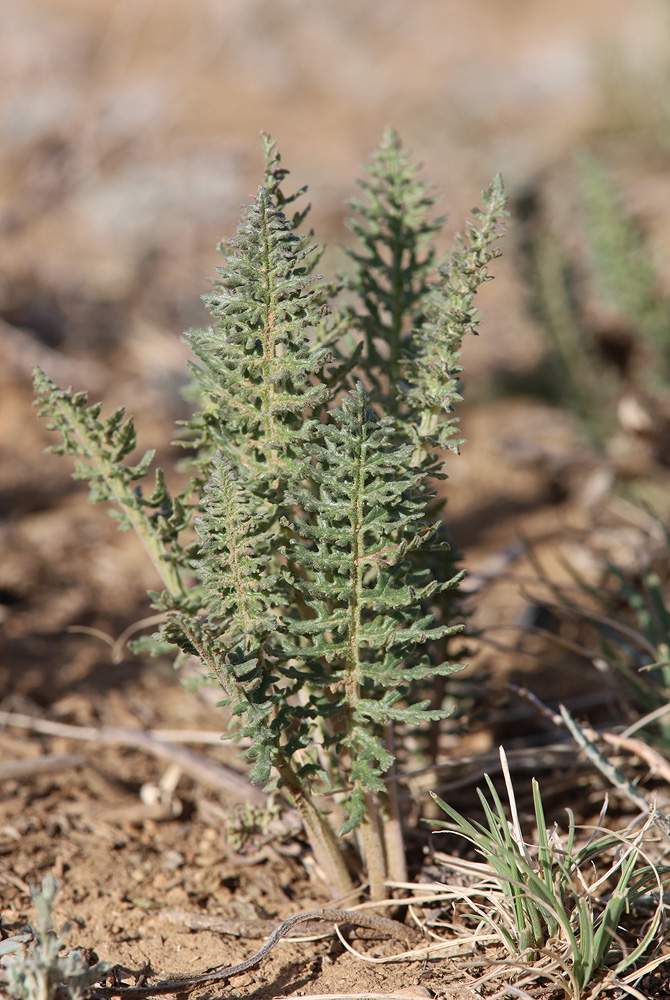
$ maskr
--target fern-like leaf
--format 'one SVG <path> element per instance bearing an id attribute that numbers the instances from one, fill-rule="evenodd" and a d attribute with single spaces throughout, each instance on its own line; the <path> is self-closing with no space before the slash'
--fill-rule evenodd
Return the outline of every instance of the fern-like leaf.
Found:
<path id="1" fill-rule="evenodd" d="M 361 242 L 360 251 L 346 250 L 354 269 L 344 285 L 359 296 L 362 307 L 353 314 L 366 339 L 366 372 L 378 390 L 387 380 L 386 392 L 393 398 L 394 387 L 402 374 L 402 341 L 409 327 L 418 323 L 424 299 L 435 264 L 435 251 L 430 237 L 442 227 L 443 219 L 431 219 L 434 197 L 430 186 L 418 180 L 419 168 L 412 163 L 396 132 L 388 130 L 367 169 L 367 176 L 359 182 L 364 197 L 352 200 L 351 206 L 355 214 L 348 224 Z"/>
<path id="2" fill-rule="evenodd" d="M 148 498 L 144 497 L 139 483 L 146 477 L 155 455 L 153 450 L 147 451 L 136 465 L 125 464 L 124 459 L 136 448 L 136 432 L 132 419 L 124 420 L 124 411 L 121 407 L 102 420 L 102 403 L 90 404 L 86 393 L 60 389 L 40 368 L 34 370 L 34 387 L 39 416 L 46 418 L 48 428 L 59 432 L 63 443 L 49 447 L 50 451 L 59 454 L 72 454 L 75 458 L 75 478 L 88 480 L 92 502 L 109 502 L 114 505 L 109 511 L 119 522 L 120 528 L 136 530 L 173 601 L 186 601 L 186 591 L 181 570 L 191 551 L 180 544 L 179 535 L 189 523 L 189 513 L 179 501 L 170 497 L 162 471 L 157 469 L 154 489 Z"/>
<path id="3" fill-rule="evenodd" d="M 501 253 L 494 245 L 504 231 L 502 220 L 508 214 L 502 178 L 498 175 L 489 189 L 482 194 L 484 210 L 475 208 L 466 224 L 465 235 L 456 237 L 456 245 L 448 258 L 437 266 L 438 278 L 424 297 L 424 314 L 422 322 L 405 341 L 405 376 L 408 387 L 402 394 L 423 449 L 446 448 L 456 451 L 463 442 L 455 439 L 458 417 L 454 413 L 455 405 L 462 400 L 459 387 L 461 371 L 460 354 L 463 338 L 469 334 L 476 335 L 480 319 L 473 299 L 481 284 L 491 279 L 487 265 Z"/>
<path id="4" fill-rule="evenodd" d="M 188 443 L 198 446 L 201 474 L 218 447 L 241 475 L 266 481 L 289 478 L 294 469 L 306 412 L 318 408 L 332 395 L 320 376 L 331 357 L 329 350 L 312 348 L 310 334 L 321 321 L 324 308 L 315 301 L 314 276 L 310 273 L 309 258 L 315 247 L 305 246 L 289 220 L 274 206 L 266 189 L 260 188 L 236 234 L 226 246 L 227 267 L 218 269 L 221 276 L 204 300 L 217 321 L 215 326 L 191 332 L 187 338 L 199 361 L 192 367 L 205 407 L 186 423 Z"/>
<path id="5" fill-rule="evenodd" d="M 312 690 L 325 686 L 330 692 L 330 716 L 339 722 L 326 737 L 326 743 L 350 759 L 349 781 L 358 791 L 346 806 L 352 819 L 366 790 L 379 790 L 380 777 L 393 761 L 384 743 L 384 726 L 392 721 L 417 723 L 445 717 L 441 710 L 429 711 L 426 701 L 409 708 L 401 703 L 409 681 L 420 675 L 452 673 L 458 667 L 447 662 L 428 667 L 426 646 L 460 629 L 436 622 L 432 613 L 416 614 L 423 601 L 455 584 L 452 580 L 440 584 L 413 568 L 408 556 L 428 545 L 438 526 L 423 523 L 428 496 L 423 489 L 423 475 L 410 464 L 413 442 L 398 443 L 398 428 L 390 418 L 379 419 L 369 405 L 365 390 L 360 383 L 321 429 L 321 438 L 308 446 L 313 488 L 294 491 L 286 497 L 309 515 L 296 523 L 296 536 L 286 552 L 295 571 L 291 583 L 303 596 L 312 616 L 283 619 L 287 632 L 295 640 L 282 643 L 287 656 L 296 657 Z"/>

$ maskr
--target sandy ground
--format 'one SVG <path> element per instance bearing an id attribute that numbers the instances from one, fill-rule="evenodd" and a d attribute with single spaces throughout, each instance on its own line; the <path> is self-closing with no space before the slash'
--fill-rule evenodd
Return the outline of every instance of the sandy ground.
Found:
<path id="1" fill-rule="evenodd" d="M 590 147 L 604 160 L 648 234 L 662 280 L 670 282 L 667 161 L 668 7 L 663 3 L 490 0 L 336 0 L 185 2 L 46 0 L 5 0 L 0 11 L 0 349 L 0 709 L 69 725 L 221 731 L 222 716 L 205 697 L 185 694 L 169 664 L 112 658 L 106 641 L 73 625 L 114 637 L 150 613 L 145 591 L 157 583 L 138 543 L 87 502 L 85 487 L 71 482 L 69 461 L 42 455 L 50 438 L 31 408 L 29 369 L 38 362 L 55 378 L 134 412 L 143 446 L 157 446 L 162 465 L 173 466 L 172 422 L 185 412 L 178 391 L 187 355 L 179 334 L 205 317 L 199 297 L 218 262 L 212 247 L 234 224 L 261 175 L 260 128 L 276 136 L 296 184 L 309 183 L 316 237 L 328 244 L 324 271 L 343 266 L 337 245 L 350 238 L 343 223 L 361 166 L 388 124 L 397 128 L 437 188 L 439 210 L 448 212 L 447 235 L 457 228 L 498 170 L 514 199 L 537 190 L 568 245 L 580 248 L 581 223 L 573 160 L 577 148 Z M 530 372 L 548 348 L 527 308 L 515 217 L 492 281 L 482 290 L 483 333 L 464 348 L 468 392 L 462 418 L 467 447 L 448 461 L 448 518 L 472 579 L 462 610 L 498 647 L 476 642 L 458 696 L 473 716 L 466 731 L 450 723 L 442 735 L 441 764 L 455 759 L 460 782 L 449 767 L 412 787 L 412 875 L 430 860 L 430 839 L 418 824 L 430 786 L 465 808 L 499 741 L 517 751 L 520 786 L 536 772 L 558 817 L 568 799 L 584 819 L 597 816 L 605 786 L 580 761 L 532 750 L 556 739 L 534 712 L 507 692 L 507 681 L 528 682 L 552 704 L 562 699 L 604 721 L 625 713 L 625 697 L 585 659 L 545 639 L 519 647 L 506 628 L 528 622 L 545 593 L 524 544 L 528 541 L 551 579 L 565 579 L 565 559 L 597 583 L 609 558 L 631 567 L 657 545 L 650 522 L 611 495 L 612 467 L 588 447 L 573 416 L 542 401 L 499 394 L 500 374 Z M 3 933 L 12 933 L 30 917 L 29 886 L 51 870 L 62 883 L 54 915 L 74 922 L 70 941 L 125 969 L 128 982 L 143 969 L 187 973 L 243 959 L 258 947 L 247 927 L 327 904 L 328 895 L 299 836 L 279 837 L 250 862 L 230 845 L 236 801 L 198 777 L 130 746 L 99 746 L 11 725 L 0 731 L 0 767 L 49 755 L 80 755 L 58 770 L 0 778 L 0 887 Z M 209 995 L 275 996 L 417 989 L 410 996 L 461 996 L 493 952 L 464 959 L 363 964 L 331 936 L 304 943 L 283 943 L 260 968 Z M 175 910 L 246 922 L 241 938 L 183 928 Z M 667 505 L 668 470 L 638 451 L 635 475 L 644 475 Z M 246 766 L 225 743 L 193 750 L 242 774 Z M 391 954 L 397 943 L 358 939 L 352 943 L 373 957 Z M 630 447 L 622 461 L 630 478 Z"/>

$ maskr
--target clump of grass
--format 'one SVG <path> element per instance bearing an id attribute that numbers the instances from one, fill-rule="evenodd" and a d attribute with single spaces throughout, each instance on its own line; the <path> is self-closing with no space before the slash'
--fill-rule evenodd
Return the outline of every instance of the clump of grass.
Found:
<path id="1" fill-rule="evenodd" d="M 487 774 L 488 795 L 478 790 L 486 822 L 471 821 L 439 797 L 433 796 L 450 821 L 434 821 L 435 827 L 467 839 L 484 860 L 484 864 L 467 864 L 468 872 L 479 877 L 477 884 L 461 891 L 462 898 L 480 922 L 495 931 L 510 956 L 504 967 L 515 965 L 526 970 L 531 977 L 546 977 L 558 985 L 570 999 L 594 995 L 633 968 L 657 943 L 663 916 L 663 886 L 670 882 L 670 868 L 656 867 L 646 860 L 644 844 L 652 819 L 635 834 L 627 830 L 619 834 L 596 827 L 586 845 L 577 847 L 575 815 L 568 809 L 568 833 L 562 837 L 556 828 L 548 829 L 539 784 L 533 779 L 532 787 L 537 844 L 532 846 L 523 836 L 505 754 L 501 749 L 511 820 L 507 818 L 501 799 Z M 627 945 L 623 918 L 644 895 L 653 903 L 653 914 L 631 948 Z"/>

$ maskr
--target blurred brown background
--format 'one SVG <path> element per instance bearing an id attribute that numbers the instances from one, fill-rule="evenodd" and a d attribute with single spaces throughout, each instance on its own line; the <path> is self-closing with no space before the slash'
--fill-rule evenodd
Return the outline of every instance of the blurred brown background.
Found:
<path id="1" fill-rule="evenodd" d="M 213 246 L 234 229 L 239 212 L 261 178 L 260 128 L 272 132 L 297 185 L 309 184 L 316 238 L 329 244 L 323 269 L 341 267 L 337 244 L 349 238 L 343 222 L 362 165 L 388 125 L 396 127 L 437 188 L 439 209 L 449 213 L 447 231 L 456 230 L 493 175 L 500 170 L 513 197 L 540 186 L 568 242 L 580 212 L 572 178 L 574 150 L 592 148 L 622 188 L 648 236 L 663 278 L 668 280 L 670 6 L 665 0 L 566 2 L 503 0 L 197 0 L 5 0 L 0 9 L 0 335 L 0 594 L 5 636 L 0 670 L 4 688 L 42 697 L 46 652 L 59 689 L 105 661 L 103 648 L 62 632 L 67 625 L 82 624 L 115 633 L 146 612 L 145 588 L 155 584 L 132 537 L 117 534 L 101 510 L 88 507 L 85 487 L 71 483 L 69 461 L 42 455 L 48 436 L 30 408 L 30 366 L 39 362 L 56 381 L 84 389 L 136 414 L 142 446 L 159 444 L 159 457 L 171 465 L 172 419 L 183 411 L 178 390 L 187 354 L 179 335 L 206 316 L 199 300 L 218 262 Z M 547 344 L 527 312 L 513 218 L 495 280 L 482 290 L 483 335 L 465 347 L 470 405 L 463 413 L 468 449 L 450 464 L 450 510 L 457 538 L 473 568 L 540 515 L 559 520 L 545 478 L 511 466 L 502 446 L 525 436 L 568 452 L 577 447 L 578 433 L 568 414 L 545 406 L 486 399 L 486 387 L 500 369 L 522 370 L 536 363 Z"/>
<path id="2" fill-rule="evenodd" d="M 569 160 L 576 146 L 588 143 L 606 151 L 614 169 L 666 173 L 657 147 L 667 140 L 670 8 L 665 0 L 565 2 L 502 0 L 285 0 L 4 0 L 0 14 L 1 229 L 2 233 L 0 306 L 5 317 L 58 347 L 63 340 L 84 351 L 138 322 L 173 335 L 201 317 L 197 298 L 213 265 L 212 245 L 231 229 L 260 176 L 259 129 L 272 132 L 297 183 L 309 183 L 317 237 L 333 244 L 346 237 L 341 222 L 361 166 L 386 126 L 393 125 L 425 167 L 455 228 L 495 172 L 501 171 L 512 192 Z M 517 351 L 515 321 L 498 315 L 479 354 Z"/>

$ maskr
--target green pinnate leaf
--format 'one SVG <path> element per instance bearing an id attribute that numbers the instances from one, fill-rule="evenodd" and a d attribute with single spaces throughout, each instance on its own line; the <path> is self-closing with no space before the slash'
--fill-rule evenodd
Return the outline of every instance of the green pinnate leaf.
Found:
<path id="1" fill-rule="evenodd" d="M 191 332 L 187 338 L 198 360 L 192 368 L 205 407 L 186 425 L 186 436 L 198 445 L 200 456 L 210 460 L 217 447 L 241 474 L 270 481 L 293 475 L 298 461 L 302 438 L 310 426 L 305 420 L 306 409 L 317 409 L 333 394 L 322 378 L 324 366 L 332 359 L 329 350 L 312 346 L 311 331 L 321 323 L 323 310 L 309 265 L 315 246 L 307 246 L 280 210 L 274 205 L 266 188 L 260 188 L 235 236 L 225 245 L 226 267 L 220 268 L 215 290 L 203 298 L 216 321 L 215 326 Z"/>
<path id="2" fill-rule="evenodd" d="M 379 811 L 387 808 L 387 777 L 394 763 L 392 729 L 424 728 L 447 714 L 423 696 L 426 688 L 460 668 L 449 654 L 448 642 L 462 627 L 453 623 L 452 597 L 462 575 L 455 570 L 430 481 L 445 477 L 435 449 L 455 446 L 461 341 L 479 322 L 472 297 L 487 274 L 505 210 L 502 183 L 496 179 L 445 262 L 438 259 L 433 240 L 443 222 L 433 216 L 434 198 L 394 132 L 387 132 L 367 172 L 352 227 L 360 240 L 349 277 L 327 285 L 314 272 L 321 255 L 309 232 L 300 234 L 310 208 L 296 208 L 304 190 L 285 192 L 287 174 L 273 140 L 263 134 L 264 180 L 233 237 L 220 247 L 226 259 L 206 300 L 212 325 L 191 332 L 194 415 L 180 426 L 191 481 L 173 492 L 160 468 L 151 477 L 152 450 L 131 465 L 137 442 L 134 424 L 120 408 L 104 417 L 101 404 L 90 405 L 85 394 L 59 389 L 39 370 L 34 375 L 41 413 L 62 436 L 56 450 L 74 455 L 76 476 L 88 480 L 93 500 L 114 503 L 121 526 L 136 529 L 162 578 L 163 588 L 149 597 L 166 618 L 158 633 L 139 645 L 200 658 L 207 678 L 218 685 L 232 721 L 225 735 L 247 741 L 252 781 L 266 786 L 274 779 L 302 813 L 319 860 L 339 895 L 351 890 L 351 881 L 320 795 L 333 795 L 346 814 L 342 836 L 360 827 L 365 857 L 378 868 L 369 874 L 374 895 L 383 891 Z"/>

